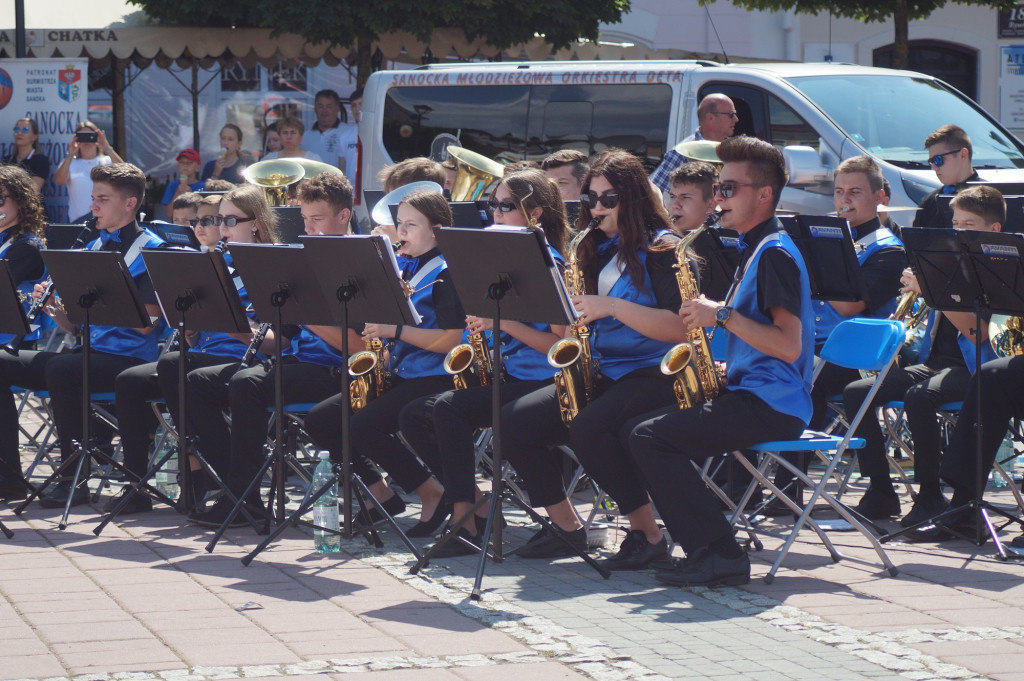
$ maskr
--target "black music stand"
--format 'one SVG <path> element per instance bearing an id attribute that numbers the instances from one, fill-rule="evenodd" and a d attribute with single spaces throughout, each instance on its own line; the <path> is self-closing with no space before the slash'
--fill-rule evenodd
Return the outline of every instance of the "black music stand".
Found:
<path id="1" fill-rule="evenodd" d="M 92 447 L 90 429 L 90 394 L 89 367 L 91 348 L 90 333 L 93 322 L 108 326 L 131 328 L 146 328 L 151 326 L 150 316 L 140 298 L 129 269 L 120 253 L 107 251 L 42 251 L 43 261 L 64 301 L 76 301 L 65 310 L 69 320 L 80 327 L 82 343 L 82 440 L 77 451 L 63 459 L 55 471 L 24 500 L 14 511 L 19 516 L 29 504 L 74 464 L 75 468 L 71 483 L 72 492 L 68 497 L 61 520 L 57 526 L 62 530 L 66 528 L 74 491 L 78 485 L 84 465 L 90 456 L 94 457 L 124 473 L 129 479 L 138 477 L 96 447 Z"/>
<path id="2" fill-rule="evenodd" d="M 249 333 L 250 327 L 240 297 L 221 253 L 210 252 L 206 253 L 147 248 L 142 254 L 165 319 L 176 325 L 177 337 L 184 338 L 187 330 L 204 330 L 231 333 Z M 187 432 L 187 392 L 188 355 L 186 343 L 179 343 L 181 352 L 178 367 L 178 441 L 180 492 L 176 508 L 185 514 L 194 506 L 189 459 L 193 447 Z M 99 535 L 107 524 L 114 519 L 142 488 L 135 485 L 93 531 Z M 174 452 L 170 450 L 150 466 L 140 484 L 145 484 L 163 467 Z M 200 463 L 227 493 L 231 494 L 202 456 L 196 451 Z M 257 522 L 243 509 L 251 523 L 258 529 Z M 173 312 L 177 312 L 177 322 L 172 322 Z"/>
<path id="3" fill-rule="evenodd" d="M 18 289 L 6 260 L 0 258 L 0 333 L 11 334 L 22 337 L 26 336 L 31 332 L 24 309 L 20 299 Z M 2 462 L 0 462 L 4 469 L 5 477 L 22 482 L 30 492 L 34 489 L 24 478 L 20 470 L 15 471 Z M 0 531 L 8 538 L 13 537 L 13 532 L 0 522 Z"/>
<path id="4" fill-rule="evenodd" d="M 848 222 L 844 218 L 832 216 L 798 215 L 778 218 L 794 241 L 804 258 L 810 281 L 811 298 L 815 300 L 857 301 L 866 299 L 867 288 L 857 257 L 856 249 Z"/>
<path id="5" fill-rule="evenodd" d="M 282 325 L 287 324 L 331 325 L 333 321 L 326 311 L 326 306 L 319 282 L 311 272 L 303 248 L 290 245 L 258 244 L 237 244 L 231 244 L 231 252 L 235 266 L 245 282 L 249 298 L 259 319 L 272 321 L 276 337 L 280 340 Z M 281 524 L 285 511 L 284 486 L 285 476 L 283 378 L 284 374 L 281 343 L 277 342 L 274 358 L 275 371 L 274 398 L 275 443 L 273 449 L 236 503 L 233 509 L 207 545 L 205 550 L 212 552 L 220 538 L 244 504 L 245 499 L 254 491 L 258 491 L 262 477 L 268 469 L 273 468 L 268 510 Z M 270 520 L 269 514 L 262 534 L 269 532 Z M 275 499 L 277 507 L 275 515 L 273 507 Z"/>
<path id="6" fill-rule="evenodd" d="M 577 316 L 542 231 L 525 228 L 505 228 L 498 230 L 443 228 L 437 235 L 456 289 L 468 315 L 492 318 L 494 330 L 500 329 L 501 319 L 562 325 L 572 323 Z M 572 547 L 566 535 L 506 487 L 502 446 L 501 390 L 502 362 L 500 333 L 491 333 L 492 368 L 492 486 L 486 523 L 481 539 L 481 553 L 471 598 L 479 601 L 488 552 L 488 544 L 492 544 L 492 559 L 503 561 L 501 522 L 496 520 L 502 502 L 507 501 L 524 511 L 535 521 Z M 409 571 L 414 574 L 427 565 L 432 553 L 449 540 L 463 541 L 453 531 L 447 533 Z M 583 560 L 606 579 L 611 573 L 583 551 L 574 550 Z M 482 499 L 465 515 L 451 524 L 454 529 L 471 518 L 486 501 Z"/>
<path id="7" fill-rule="evenodd" d="M 368 323 L 416 325 L 421 319 L 405 293 L 389 242 L 381 236 L 352 235 L 348 236 L 300 236 L 309 271 L 320 281 L 326 306 L 333 319 L 331 323 L 342 327 L 342 365 L 347 366 L 349 357 L 348 330 L 351 324 Z M 342 399 L 342 464 L 332 464 L 332 477 L 316 491 L 310 488 L 297 509 L 269 536 L 241 561 L 247 565 L 292 523 L 334 532 L 300 518 L 341 478 L 343 489 L 343 527 L 337 533 L 349 540 L 353 535 L 352 506 L 353 482 L 360 493 L 360 506 L 372 496 L 367 486 L 351 468 L 350 401 Z M 415 556 L 420 557 L 419 551 L 384 508 L 378 503 L 378 509 L 386 521 Z M 350 377 L 348 371 L 341 371 L 341 395 L 349 395 Z M 378 548 L 384 546 L 375 532 L 369 527 L 368 538 Z"/>
<path id="8" fill-rule="evenodd" d="M 982 330 L 983 318 L 993 313 L 1016 315 L 1024 314 L 1024 239 L 1020 235 L 964 230 L 904 229 L 903 237 L 926 302 L 933 310 L 975 312 L 975 330 Z M 981 411 L 982 379 L 981 372 L 981 333 L 975 332 L 975 374 L 979 383 L 977 393 L 975 430 L 975 498 L 969 502 L 897 532 L 880 537 L 880 541 L 885 542 L 969 510 L 976 519 L 974 537 L 945 525 L 940 526 L 949 533 L 982 546 L 987 532 L 994 542 L 999 560 L 1024 559 L 1020 554 L 1008 552 L 998 539 L 998 532 L 989 516 L 990 512 L 1008 519 L 1003 527 L 1014 521 L 1024 529 L 1024 521 L 983 499 L 987 471 L 982 470 L 983 424 Z"/>

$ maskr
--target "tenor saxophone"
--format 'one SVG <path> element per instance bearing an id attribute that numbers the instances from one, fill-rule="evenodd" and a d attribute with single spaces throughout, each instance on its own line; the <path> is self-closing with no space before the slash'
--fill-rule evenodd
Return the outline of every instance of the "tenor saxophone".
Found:
<path id="1" fill-rule="evenodd" d="M 567 428 L 581 409 L 593 399 L 595 388 L 595 370 L 590 343 L 590 333 L 587 325 L 577 323 L 570 327 L 573 338 L 559 339 L 549 350 L 547 356 L 549 364 L 557 369 L 554 379 L 561 417 Z M 602 218 L 598 217 L 591 220 L 583 230 L 573 238 L 568 248 L 568 261 L 564 275 L 566 287 L 570 296 L 585 295 L 584 275 L 579 264 L 577 251 L 584 238 L 599 224 Z"/>
<path id="2" fill-rule="evenodd" d="M 714 362 L 708 339 L 703 328 L 699 326 L 687 333 L 687 340 L 672 347 L 663 357 L 660 367 L 663 374 L 675 376 L 673 389 L 681 410 L 715 399 L 722 388 L 721 379 Z M 676 278 L 682 300 L 694 300 L 700 295 L 686 256 L 686 250 L 702 231 L 708 229 L 711 217 L 704 224 L 688 233 L 680 241 L 676 247 Z"/>
<path id="3" fill-rule="evenodd" d="M 389 386 L 390 374 L 385 368 L 384 345 L 380 339 L 365 340 L 365 349 L 349 357 L 349 373 L 353 379 L 349 386 L 350 402 L 353 413 L 366 406 L 368 402 L 384 393 Z"/>
<path id="4" fill-rule="evenodd" d="M 456 346 L 446 355 L 443 365 L 446 372 L 452 375 L 455 389 L 462 389 L 472 386 L 486 386 L 490 384 L 492 365 L 487 342 L 482 333 L 471 333 L 466 338 L 467 342 Z"/>

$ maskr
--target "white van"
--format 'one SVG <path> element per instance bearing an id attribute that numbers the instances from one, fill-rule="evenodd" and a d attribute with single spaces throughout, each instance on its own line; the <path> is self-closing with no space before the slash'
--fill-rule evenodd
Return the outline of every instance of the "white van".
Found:
<path id="1" fill-rule="evenodd" d="M 832 211 L 832 172 L 842 159 L 864 154 L 873 155 L 891 184 L 893 206 L 917 205 L 939 183 L 928 165 L 923 140 L 935 129 L 951 122 L 966 130 L 974 143 L 974 164 L 985 180 L 1024 182 L 1024 145 L 974 102 L 938 79 L 918 73 L 844 64 L 775 63 L 724 65 L 701 61 L 540 62 L 434 65 L 407 71 L 378 71 L 366 83 L 359 131 L 361 152 L 357 189 L 379 189 L 374 176 L 383 165 L 439 151 L 453 135 L 461 146 L 502 162 L 526 159 L 539 160 L 561 148 L 576 148 L 589 155 L 608 147 L 621 147 L 638 155 L 652 171 L 666 151 L 697 129 L 697 103 L 706 93 L 721 92 L 733 98 L 739 115 L 736 133 L 754 135 L 784 150 L 791 179 L 781 197 L 780 208 L 818 215 Z M 909 211 L 895 216 L 904 225 L 912 221 Z"/>

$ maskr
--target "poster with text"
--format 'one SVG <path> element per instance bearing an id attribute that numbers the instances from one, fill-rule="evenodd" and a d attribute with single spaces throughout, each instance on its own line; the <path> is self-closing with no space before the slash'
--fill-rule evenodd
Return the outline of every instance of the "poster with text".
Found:
<path id="1" fill-rule="evenodd" d="M 39 132 L 38 149 L 34 153 L 46 156 L 50 162 L 50 173 L 43 187 L 48 221 L 52 223 L 68 222 L 66 187 L 56 185 L 52 180 L 53 173 L 67 154 L 70 141 L 79 122 L 86 119 L 88 110 L 88 59 L 2 59 L 0 63 L 0 156 L 6 158 L 15 152 L 13 130 L 17 121 L 26 117 L 34 120 Z"/>

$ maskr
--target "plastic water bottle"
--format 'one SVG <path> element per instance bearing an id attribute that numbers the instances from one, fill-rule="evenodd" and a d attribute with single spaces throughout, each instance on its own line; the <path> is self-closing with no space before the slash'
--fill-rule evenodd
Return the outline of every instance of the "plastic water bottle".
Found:
<path id="1" fill-rule="evenodd" d="M 339 513 L 337 487 L 336 480 L 328 490 L 316 500 L 313 509 L 314 535 L 314 546 L 317 553 L 333 553 L 340 551 L 340 535 L 325 530 L 339 530 Z M 314 493 L 320 489 L 330 480 L 333 475 L 332 465 L 327 451 L 320 451 L 319 456 L 319 461 L 315 469 L 312 481 L 312 489 Z"/>
<path id="2" fill-rule="evenodd" d="M 160 491 L 172 499 L 176 497 L 178 493 L 177 475 L 170 471 L 178 470 L 178 456 L 175 452 L 156 473 L 154 477 L 154 486 Z M 160 446 L 155 453 L 154 461 L 158 461 L 176 448 L 172 438 L 165 435 L 160 442 Z"/>
<path id="3" fill-rule="evenodd" d="M 1013 445 L 1013 440 L 1008 436 L 1006 436 L 1000 446 L 997 453 L 995 463 L 991 475 L 991 480 L 994 487 L 999 488 L 1004 488 L 1008 486 L 1007 479 L 996 470 L 995 466 L 1001 467 L 1008 475 L 1011 480 L 1013 479 L 1015 456 Z"/>

